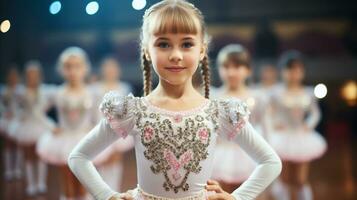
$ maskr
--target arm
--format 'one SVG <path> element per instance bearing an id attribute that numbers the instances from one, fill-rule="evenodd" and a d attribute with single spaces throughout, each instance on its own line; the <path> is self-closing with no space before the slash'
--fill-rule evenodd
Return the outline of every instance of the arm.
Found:
<path id="1" fill-rule="evenodd" d="M 309 109 L 309 114 L 306 120 L 306 126 L 311 130 L 313 130 L 317 125 L 321 117 L 320 109 L 319 108 L 315 98 L 311 97 L 312 101 L 310 106 Z"/>
<path id="2" fill-rule="evenodd" d="M 103 120 L 94 128 L 93 128 L 87 136 L 79 142 L 79 143 L 73 150 L 70 155 L 68 159 L 68 164 L 70 168 L 75 175 L 79 180 L 85 187 L 96 199 L 101 200 L 108 200 L 118 192 L 113 191 L 103 180 L 97 171 L 91 160 L 102 151 L 112 143 L 120 137 L 112 131 L 109 125 Z"/>
<path id="3" fill-rule="evenodd" d="M 259 134 L 255 132 L 254 128 L 253 128 L 248 121 L 246 124 L 239 132 L 233 140 L 244 150 L 246 151 L 249 156 L 257 162 L 257 166 L 254 171 L 251 175 L 240 187 L 235 190 L 232 194 L 237 200 L 247 200 L 254 199 L 276 178 L 277 178 L 281 171 L 282 165 L 280 159 L 274 151 L 270 146 Z"/>
<path id="4" fill-rule="evenodd" d="M 226 138 L 239 145 L 252 159 L 256 161 L 257 166 L 249 178 L 238 188 L 231 194 L 236 200 L 249 200 L 254 199 L 280 174 L 282 166 L 280 159 L 271 147 L 267 143 L 254 129 L 248 121 L 249 111 L 246 104 L 240 101 L 232 100 L 227 100 L 221 103 L 221 108 L 219 112 L 219 118 L 220 126 L 218 131 L 220 136 Z"/>

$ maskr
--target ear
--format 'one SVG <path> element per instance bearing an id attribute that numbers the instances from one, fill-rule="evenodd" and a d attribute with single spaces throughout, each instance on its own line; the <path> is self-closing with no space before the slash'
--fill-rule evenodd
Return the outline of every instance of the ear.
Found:
<path id="1" fill-rule="evenodd" d="M 151 58 L 149 53 L 147 49 L 145 47 L 144 52 L 145 58 L 149 61 L 151 61 Z"/>
<path id="2" fill-rule="evenodd" d="M 200 60 L 201 62 L 204 58 L 206 54 L 207 50 L 207 44 L 205 43 L 203 43 L 202 47 L 201 45 L 200 54 Z"/>

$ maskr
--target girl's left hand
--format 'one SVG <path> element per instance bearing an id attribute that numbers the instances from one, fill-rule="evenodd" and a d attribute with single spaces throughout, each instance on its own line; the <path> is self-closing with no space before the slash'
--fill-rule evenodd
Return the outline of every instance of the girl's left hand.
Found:
<path id="1" fill-rule="evenodd" d="M 216 193 L 208 196 L 208 200 L 236 200 L 235 197 L 228 193 L 223 190 L 217 181 L 212 180 L 208 180 L 207 182 L 206 189 L 208 191 L 213 191 Z"/>

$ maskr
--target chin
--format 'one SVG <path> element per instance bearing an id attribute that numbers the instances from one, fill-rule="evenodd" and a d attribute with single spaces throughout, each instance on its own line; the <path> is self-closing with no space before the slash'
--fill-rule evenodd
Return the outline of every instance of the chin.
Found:
<path id="1" fill-rule="evenodd" d="M 182 85 L 187 83 L 187 81 L 190 81 L 186 78 L 182 77 L 183 78 L 179 77 L 172 77 L 168 78 L 163 78 L 163 82 L 164 81 L 169 84 L 172 85 Z"/>

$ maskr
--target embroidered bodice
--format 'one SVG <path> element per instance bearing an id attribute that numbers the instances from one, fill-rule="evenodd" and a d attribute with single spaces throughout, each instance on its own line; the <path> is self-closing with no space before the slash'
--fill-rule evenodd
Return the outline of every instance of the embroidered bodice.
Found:
<path id="1" fill-rule="evenodd" d="M 298 93 L 292 93 L 287 90 L 285 86 L 281 86 L 274 91 L 271 97 L 270 102 L 270 106 L 272 110 L 269 122 L 273 124 L 269 126 L 273 128 L 277 126 L 275 125 L 283 124 L 285 129 L 292 130 L 301 130 L 304 126 L 308 126 L 311 130 L 315 128 L 320 118 L 320 112 L 315 98 L 313 95 L 312 89 L 308 88 L 304 88 Z"/>
<path id="2" fill-rule="evenodd" d="M 93 102 L 92 95 L 88 89 L 85 89 L 82 94 L 75 95 L 67 93 L 63 85 L 62 87 L 59 88 L 55 97 L 55 105 L 58 110 L 59 122 L 59 127 L 66 132 L 70 133 L 70 132 L 74 133 L 77 131 L 81 132 L 84 131 L 88 131 L 92 127 L 93 121 L 92 119 L 93 115 Z"/>
<path id="3" fill-rule="evenodd" d="M 280 160 L 271 148 L 254 130 L 247 120 L 249 113 L 247 105 L 238 100 L 207 100 L 197 108 L 185 111 L 171 111 L 154 106 L 144 97 L 122 96 L 114 92 L 106 94 L 100 108 L 105 117 L 76 147 L 69 158 L 69 165 L 78 178 L 97 199 L 107 199 L 115 193 L 102 181 L 89 160 L 99 152 L 117 139 L 129 135 L 134 136 L 137 163 L 138 181 L 139 188 L 148 193 L 168 198 L 181 198 L 196 194 L 203 190 L 207 181 L 211 176 L 213 156 L 217 137 L 222 137 L 236 142 L 252 156 L 256 161 L 265 166 L 255 173 L 256 178 L 249 179 L 246 185 L 235 192 L 236 197 L 242 199 L 252 199 L 261 192 L 280 172 Z M 265 178 L 262 182 L 257 183 L 257 178 Z M 256 191 L 246 195 L 250 190 Z"/>

